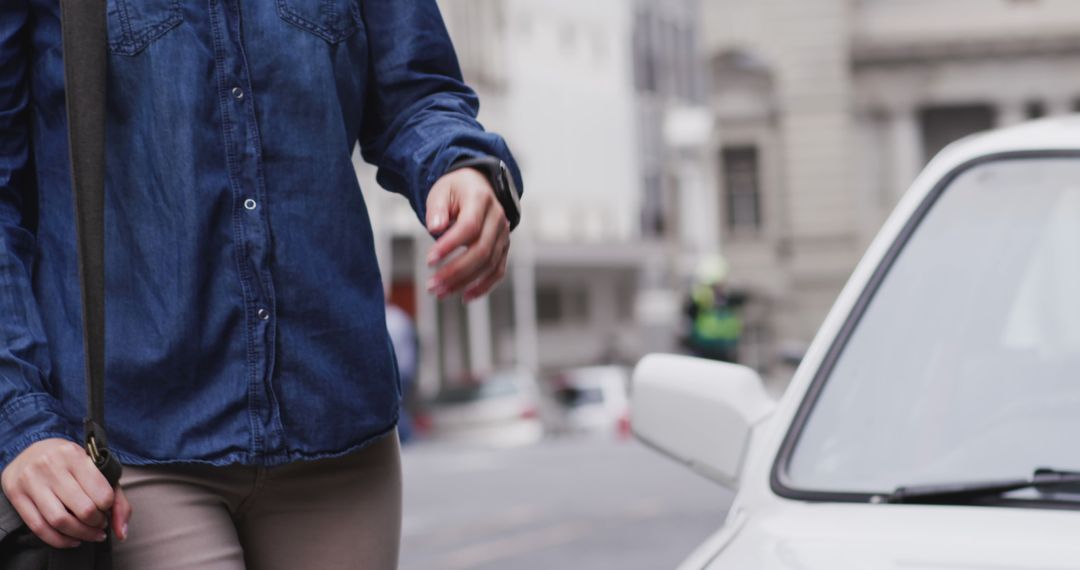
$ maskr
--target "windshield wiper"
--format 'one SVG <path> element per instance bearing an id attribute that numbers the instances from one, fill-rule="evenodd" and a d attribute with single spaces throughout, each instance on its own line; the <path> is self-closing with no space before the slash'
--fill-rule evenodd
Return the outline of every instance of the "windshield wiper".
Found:
<path id="1" fill-rule="evenodd" d="M 906 486 L 901 486 L 888 495 L 875 497 L 875 502 L 918 504 L 961 504 L 983 498 L 997 496 L 1013 491 L 1030 488 L 1035 488 L 1039 490 L 1073 486 L 1077 488 L 1076 492 L 1080 493 L 1080 472 L 1062 471 L 1044 468 L 1040 468 L 1028 479 L 964 482 Z"/>

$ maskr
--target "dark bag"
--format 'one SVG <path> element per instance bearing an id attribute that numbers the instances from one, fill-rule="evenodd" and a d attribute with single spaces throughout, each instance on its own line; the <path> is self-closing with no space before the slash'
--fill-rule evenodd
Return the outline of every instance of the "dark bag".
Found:
<path id="1" fill-rule="evenodd" d="M 86 450 L 114 488 L 118 485 L 121 469 L 119 462 L 108 450 L 104 429 L 104 301 L 105 289 L 104 266 L 104 164 L 106 57 L 106 0 L 60 0 L 70 152 L 76 219 L 80 281 L 82 297 L 85 370 L 87 385 L 87 417 L 84 422 Z M 53 549 L 38 539 L 24 524 L 6 498 L 0 493 L 0 570 L 101 570 L 111 568 L 111 538 L 102 543 L 85 542 L 75 549 Z"/>

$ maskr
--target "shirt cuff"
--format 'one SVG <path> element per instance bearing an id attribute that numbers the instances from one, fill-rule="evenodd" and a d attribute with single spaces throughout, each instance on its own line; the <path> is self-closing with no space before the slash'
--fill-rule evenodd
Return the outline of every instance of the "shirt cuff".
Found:
<path id="1" fill-rule="evenodd" d="M 79 443 L 78 429 L 67 419 L 59 413 L 59 403 L 49 394 L 38 393 L 19 397 L 0 409 L 0 441 L 4 442 L 0 447 L 0 472 L 4 469 L 15 457 L 32 444 L 45 439 L 60 438 Z"/>

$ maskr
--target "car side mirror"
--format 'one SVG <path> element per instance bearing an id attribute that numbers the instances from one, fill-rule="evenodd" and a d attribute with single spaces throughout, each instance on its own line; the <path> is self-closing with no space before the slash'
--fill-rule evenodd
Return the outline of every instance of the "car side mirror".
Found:
<path id="1" fill-rule="evenodd" d="M 654 354 L 643 358 L 633 372 L 631 396 L 631 425 L 636 438 L 703 475 L 733 489 L 737 487 L 754 428 L 765 420 L 775 408 L 775 402 L 766 392 L 758 374 L 748 367 L 678 355 Z"/>

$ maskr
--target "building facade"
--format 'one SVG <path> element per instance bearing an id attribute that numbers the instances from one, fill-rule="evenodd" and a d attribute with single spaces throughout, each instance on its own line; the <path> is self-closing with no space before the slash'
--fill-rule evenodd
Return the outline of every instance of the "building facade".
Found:
<path id="1" fill-rule="evenodd" d="M 704 4 L 705 44 L 711 76 L 710 105 L 716 118 L 710 145 L 718 207 L 713 212 L 735 284 L 753 293 L 758 309 L 750 326 L 762 367 L 785 350 L 796 352 L 808 343 L 870 239 L 922 166 L 945 145 L 965 135 L 1034 118 L 1073 112 L 1080 96 L 1080 3 L 1063 0 L 768 0 L 712 0 Z"/>

